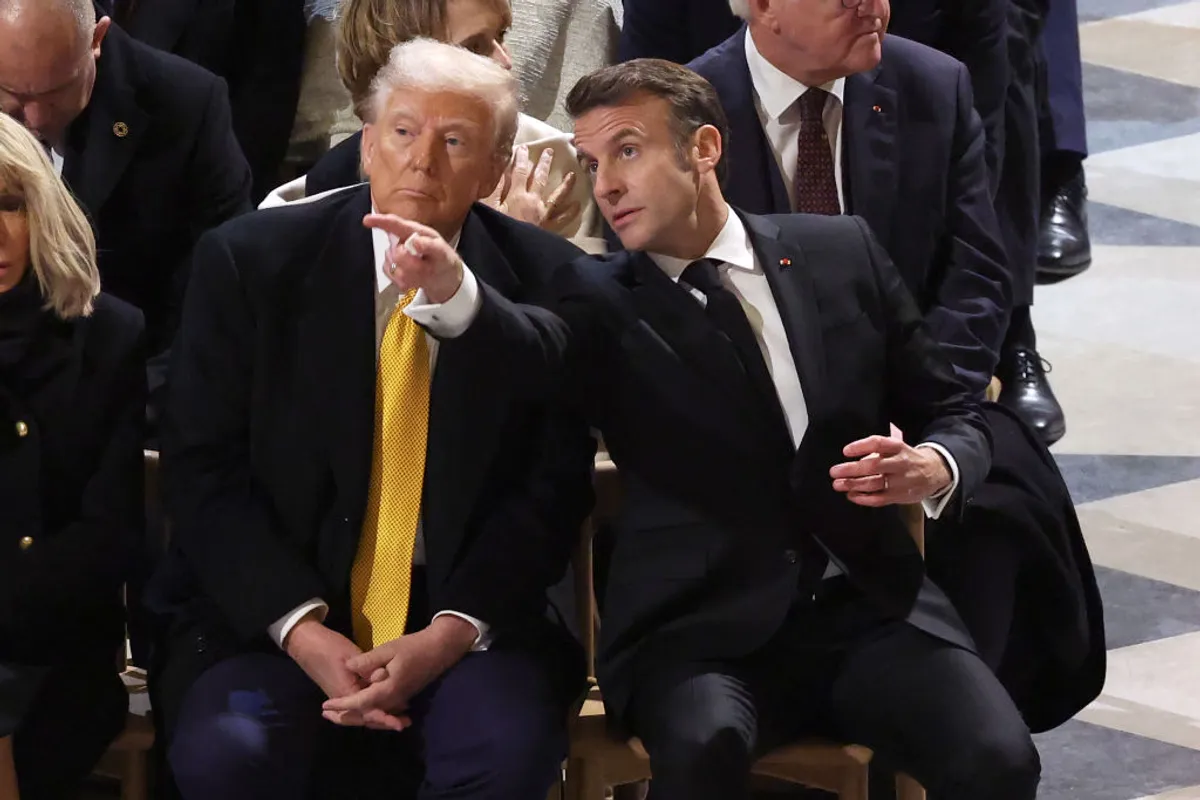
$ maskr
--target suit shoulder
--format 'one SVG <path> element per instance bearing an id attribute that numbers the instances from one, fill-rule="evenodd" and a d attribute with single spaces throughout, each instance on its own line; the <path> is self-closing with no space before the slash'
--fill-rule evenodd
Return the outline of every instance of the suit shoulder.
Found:
<path id="1" fill-rule="evenodd" d="M 744 29 L 740 28 L 732 36 L 701 54 L 686 65 L 691 70 L 711 81 L 713 77 L 722 75 L 729 61 L 745 57 L 740 48 L 741 43 L 740 39 L 744 36 Z"/>
<path id="2" fill-rule="evenodd" d="M 81 322 L 86 326 L 87 345 L 86 351 L 103 361 L 112 358 L 112 354 L 142 361 L 145 355 L 142 351 L 145 327 L 144 316 L 141 310 L 123 300 L 102 292 L 94 301 L 92 314 Z"/>
<path id="3" fill-rule="evenodd" d="M 581 255 L 582 251 L 569 240 L 528 223 L 514 219 L 481 203 L 476 203 L 472 209 L 494 240 L 504 245 L 510 256 L 523 256 L 540 263 L 556 266 L 569 262 Z"/>
<path id="4" fill-rule="evenodd" d="M 172 109 L 190 109 L 195 106 L 198 98 L 207 96 L 220 81 L 218 77 L 202 67 L 174 54 L 162 51 L 134 39 L 114 25 L 106 38 L 105 47 L 115 50 L 131 80 L 136 80 L 141 90 L 152 94 L 157 101 L 167 105 Z"/>
<path id="5" fill-rule="evenodd" d="M 963 64 L 951 56 L 933 48 L 899 36 L 890 35 L 885 38 L 882 48 L 881 71 L 902 80 L 907 85 L 922 86 L 926 92 L 930 92 L 929 84 L 933 84 L 940 93 L 942 86 L 956 84 L 961 73 L 966 69 Z"/>
<path id="6" fill-rule="evenodd" d="M 554 283 L 560 294 L 597 293 L 609 293 L 616 285 L 624 283 L 631 270 L 633 256 L 625 250 L 611 253 L 594 255 L 584 254 L 563 265 L 556 271 Z"/>
<path id="7" fill-rule="evenodd" d="M 312 253 L 317 242 L 325 238 L 335 217 L 365 189 L 347 188 L 316 200 L 297 202 L 253 211 L 233 218 L 206 233 L 202 238 L 219 242 L 231 252 L 238 261 L 244 260 L 251 266 L 263 252 L 273 254 L 268 260 L 273 261 L 285 260 L 293 253 Z"/>

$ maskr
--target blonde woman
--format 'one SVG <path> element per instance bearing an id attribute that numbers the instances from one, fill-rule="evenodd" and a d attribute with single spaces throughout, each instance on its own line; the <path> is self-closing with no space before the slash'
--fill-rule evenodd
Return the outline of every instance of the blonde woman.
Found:
<path id="1" fill-rule="evenodd" d="M 58 177 L 44 149 L 18 122 L 0 114 L 0 510 L 0 800 L 15 798 L 13 774 L 22 800 L 69 797 L 123 725 L 128 701 L 114 664 L 124 637 L 120 592 L 129 548 L 139 535 L 143 511 L 141 442 L 146 398 L 142 315 L 136 309 L 101 293 L 93 235 L 86 218 Z"/>
<path id="2" fill-rule="evenodd" d="M 513 20 L 509 0 L 346 0 L 339 11 L 337 42 L 337 67 L 360 120 L 366 117 L 372 82 L 395 46 L 419 37 L 430 38 L 461 46 L 511 69 L 512 61 L 504 40 Z M 508 215 L 571 239 L 578 246 L 590 252 L 604 252 L 603 223 L 591 198 L 590 183 L 578 164 L 570 135 L 526 114 L 520 114 L 511 165 L 495 193 L 484 202 Z M 360 183 L 361 131 L 332 148 L 306 175 L 273 191 L 261 206 L 268 207 Z"/>

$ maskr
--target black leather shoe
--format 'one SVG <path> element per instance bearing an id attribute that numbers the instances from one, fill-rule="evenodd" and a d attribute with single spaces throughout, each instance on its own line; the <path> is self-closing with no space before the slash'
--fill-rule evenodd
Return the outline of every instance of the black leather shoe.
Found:
<path id="1" fill-rule="evenodd" d="M 1046 377 L 1051 368 L 1033 348 L 1017 347 L 1005 352 L 997 369 L 997 378 L 1003 383 L 999 402 L 1019 414 L 1040 436 L 1048 447 L 1064 437 L 1066 430 L 1064 412 L 1056 398 Z"/>
<path id="2" fill-rule="evenodd" d="M 1090 238 L 1088 229 L 1087 190 L 1082 166 L 1060 189 L 1042 215 L 1039 232 L 1037 274 L 1038 282 L 1053 283 L 1076 275 L 1087 269 L 1092 261 Z"/>

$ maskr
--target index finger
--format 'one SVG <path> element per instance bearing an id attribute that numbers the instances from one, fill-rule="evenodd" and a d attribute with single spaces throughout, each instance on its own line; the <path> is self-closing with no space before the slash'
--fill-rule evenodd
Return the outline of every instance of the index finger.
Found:
<path id="1" fill-rule="evenodd" d="M 371 684 L 367 687 L 347 696 L 326 700 L 323 704 L 323 711 L 353 711 L 362 712 L 376 708 L 382 708 L 388 693 L 388 684 L 384 682 Z"/>
<path id="2" fill-rule="evenodd" d="M 844 455 L 851 458 L 860 457 L 872 454 L 889 455 L 894 455 L 900 452 L 904 443 L 885 436 L 874 435 L 849 443 L 843 450 Z"/>
<path id="3" fill-rule="evenodd" d="M 431 228 L 420 223 L 390 214 L 380 214 L 372 213 L 366 215 L 363 220 L 364 227 L 381 230 L 394 236 L 399 240 L 404 241 L 415 232 L 424 236 L 439 237 L 438 233 Z"/>

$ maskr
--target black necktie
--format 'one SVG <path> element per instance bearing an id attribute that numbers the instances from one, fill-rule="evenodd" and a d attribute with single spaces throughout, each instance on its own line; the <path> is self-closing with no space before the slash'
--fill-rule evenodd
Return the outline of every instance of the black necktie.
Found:
<path id="1" fill-rule="evenodd" d="M 737 297 L 722 284 L 716 261 L 705 258 L 692 263 L 682 273 L 680 280 L 704 294 L 706 298 L 706 312 L 708 317 L 732 344 L 746 373 L 760 397 L 781 413 L 777 393 L 757 338 Z"/>

